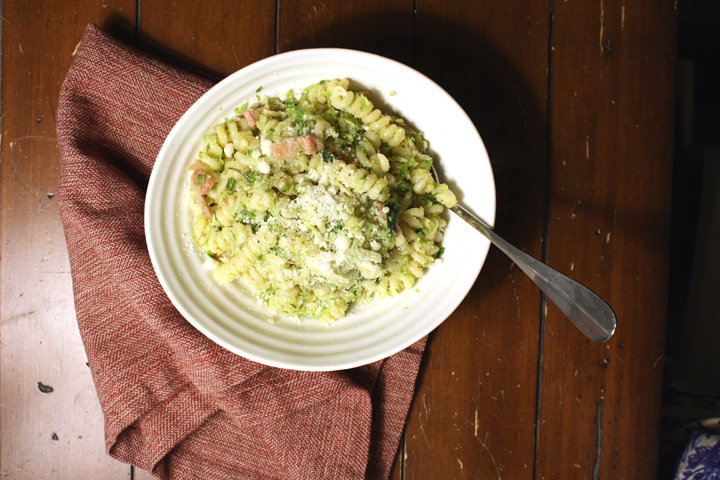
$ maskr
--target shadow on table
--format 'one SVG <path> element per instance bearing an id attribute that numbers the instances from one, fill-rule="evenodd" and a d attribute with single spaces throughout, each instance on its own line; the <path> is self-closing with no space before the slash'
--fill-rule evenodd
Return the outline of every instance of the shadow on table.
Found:
<path id="1" fill-rule="evenodd" d="M 529 82 L 542 83 L 544 89 L 547 78 L 526 79 L 499 47 L 477 32 L 442 18 L 432 18 L 433 29 L 421 29 L 413 26 L 412 16 L 403 11 L 380 18 L 376 15 L 335 19 L 329 23 L 313 25 L 285 41 L 280 37 L 280 45 L 285 50 L 316 47 L 336 47 L 357 49 L 389 57 L 416 68 L 446 89 L 466 111 L 476 126 L 487 148 L 495 177 L 497 201 L 496 231 L 514 245 L 536 257 L 541 257 L 542 250 L 547 168 L 545 98 L 535 98 Z M 493 290 L 507 280 L 511 263 L 506 257 L 493 248 L 480 275 L 473 288 L 473 295 L 480 298 L 491 298 Z M 219 75 L 164 45 L 144 45 L 140 46 L 190 70 L 217 79 Z M 132 33 L 134 27 L 121 17 L 111 17 L 101 28 L 136 46 L 138 42 Z M 547 45 L 539 45 L 538 50 L 546 64 Z M 372 28 L 383 35 L 368 34 L 366 28 Z M 473 162 L 472 152 L 468 152 L 467 162 Z M 432 99 L 427 107 L 432 110 Z"/>

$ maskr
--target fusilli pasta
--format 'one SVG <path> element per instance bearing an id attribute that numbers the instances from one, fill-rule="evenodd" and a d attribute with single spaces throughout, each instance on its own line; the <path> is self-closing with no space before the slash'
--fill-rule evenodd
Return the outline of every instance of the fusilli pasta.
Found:
<path id="1" fill-rule="evenodd" d="M 191 167 L 189 202 L 196 214 L 192 241 L 208 255 L 217 282 L 226 283 L 242 277 L 254 287 L 260 300 L 273 310 L 289 315 L 315 317 L 326 321 L 342 317 L 353 302 L 363 303 L 397 294 L 409 288 L 443 252 L 439 245 L 446 222 L 442 217 L 445 208 L 455 205 L 455 197 L 446 185 L 435 183 L 429 169 L 432 164 L 423 135 L 408 128 L 403 120 L 376 109 L 367 93 L 351 90 L 349 79 L 334 79 L 315 83 L 299 93 L 290 92 L 283 98 L 265 96 L 255 104 L 235 109 L 235 115 L 212 128 L 212 132 L 202 137 L 202 145 Z"/>

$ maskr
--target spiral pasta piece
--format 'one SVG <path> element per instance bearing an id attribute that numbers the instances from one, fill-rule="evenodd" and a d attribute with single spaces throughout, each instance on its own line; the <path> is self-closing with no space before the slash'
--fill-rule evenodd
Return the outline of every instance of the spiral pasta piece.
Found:
<path id="1" fill-rule="evenodd" d="M 189 202 L 196 216 L 191 239 L 217 265 L 212 274 L 218 283 L 227 283 L 241 277 L 255 289 L 259 300 L 273 311 L 293 316 L 308 316 L 328 321 L 343 317 L 351 305 L 396 295 L 412 287 L 441 253 L 440 244 L 446 224 L 443 211 L 457 201 L 447 185 L 435 183 L 429 169 L 432 162 L 422 135 L 407 128 L 402 119 L 382 113 L 365 92 L 352 91 L 348 79 L 332 79 L 311 85 L 298 94 L 288 94 L 285 98 L 263 95 L 257 103 L 234 110 L 235 115 L 213 126 L 201 140 L 201 148 L 191 164 Z"/>

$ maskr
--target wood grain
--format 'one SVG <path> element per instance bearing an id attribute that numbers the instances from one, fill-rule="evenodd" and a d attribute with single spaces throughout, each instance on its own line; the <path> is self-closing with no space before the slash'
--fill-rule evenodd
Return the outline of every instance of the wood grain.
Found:
<path id="1" fill-rule="evenodd" d="M 552 29 L 553 49 L 551 64 L 552 164 L 548 257 L 551 265 L 572 275 L 607 299 L 618 315 L 617 335 L 607 344 L 594 344 L 583 338 L 553 305 L 549 305 L 545 333 L 537 472 L 540 478 L 656 479 L 666 293 L 670 195 L 672 168 L 672 103 L 676 14 L 672 2 L 634 2 L 604 1 L 591 7 L 573 2 L 556 2 Z"/>
<path id="2" fill-rule="evenodd" d="M 460 308 L 431 335 L 424 366 L 407 426 L 405 474 L 406 479 L 437 478 L 532 478 L 539 338 L 540 294 L 536 287 L 498 251 L 493 248 L 476 284 Z M 541 255 L 546 166 L 545 151 L 548 30 L 547 2 L 468 2 L 461 7 L 450 2 L 428 1 L 419 4 L 417 23 L 416 66 L 447 89 L 468 112 L 485 141 L 495 174 L 497 189 L 497 232 L 535 257 Z M 468 153 L 466 162 L 474 161 L 473 151 Z M 522 17 L 517 14 L 532 5 Z"/>
<path id="3" fill-rule="evenodd" d="M 276 0 L 248 0 L 241 2 L 205 1 L 201 2 L 142 0 L 141 5 L 138 41 L 143 49 L 156 54 L 166 60 L 175 62 L 188 69 L 219 79 L 249 64 L 275 53 L 275 28 Z"/>
<path id="4" fill-rule="evenodd" d="M 130 478 L 130 467 L 105 455 L 102 415 L 74 317 L 72 287 L 66 248 L 54 194 L 57 181 L 57 150 L 54 119 L 60 87 L 72 59 L 72 54 L 88 21 L 101 24 L 120 35 L 127 35 L 124 25 L 131 24 L 135 17 L 134 1 L 115 0 L 103 3 L 86 1 L 33 2 L 34 9 L 21 2 L 3 2 L 2 14 L 2 163 L 0 167 L 0 258 L 1 357 L 0 394 L 0 460 L 2 477 L 16 479 L 57 478 Z"/>
<path id="5" fill-rule="evenodd" d="M 218 78 L 276 52 L 326 46 L 352 48 L 381 54 L 418 68 L 448 90 L 468 112 L 486 143 L 497 182 L 496 230 L 510 242 L 588 285 L 611 302 L 620 319 L 616 337 L 602 346 L 587 341 L 513 264 L 494 248 L 464 304 L 430 337 L 405 433 L 391 476 L 392 480 L 438 478 L 547 479 L 555 478 L 646 479 L 655 478 L 662 365 L 672 147 L 672 90 L 676 12 L 672 2 L 606 0 L 569 2 L 502 0 L 477 2 L 413 1 L 265 0 L 188 2 L 152 0 L 25 2 L 10 0 L 2 4 L 2 91 L 0 187 L 0 476 L 13 479 L 56 478 L 150 479 L 150 474 L 112 460 L 104 451 L 103 421 L 75 321 L 66 245 L 53 195 L 58 177 L 54 119 L 59 89 L 86 24 L 92 22 L 120 38 L 189 69 Z M 53 388 L 43 394 L 37 383 Z"/>
<path id="6" fill-rule="evenodd" d="M 406 63 L 411 62 L 413 43 L 413 2 L 409 0 L 390 2 L 382 0 L 368 0 L 361 2 L 348 2 L 340 0 L 332 0 L 320 2 L 311 0 L 293 1 L 280 1 L 280 10 L 278 26 L 278 46 L 280 52 L 305 48 L 331 47 L 356 49 L 382 55 Z"/>

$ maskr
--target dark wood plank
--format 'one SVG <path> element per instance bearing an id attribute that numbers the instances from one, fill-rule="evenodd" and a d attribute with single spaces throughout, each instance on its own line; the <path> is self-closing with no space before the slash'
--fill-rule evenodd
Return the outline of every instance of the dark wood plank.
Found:
<path id="1" fill-rule="evenodd" d="M 245 66 L 275 53 L 275 27 L 276 5 L 275 0 L 251 0 L 240 3 L 211 0 L 200 2 L 145 0 L 141 2 L 139 41 L 143 49 L 154 53 L 167 60 L 174 61 L 182 66 L 219 79 Z"/>
<path id="2" fill-rule="evenodd" d="M 113 34 L 191 68 L 219 78 L 273 53 L 307 47 L 338 46 L 374 52 L 414 65 L 449 90 L 468 111 L 486 142 L 495 171 L 498 194 L 497 232 L 536 257 L 542 256 L 546 199 L 549 203 L 547 255 L 551 264 L 589 285 L 612 303 L 620 320 L 617 336 L 605 346 L 588 343 L 551 303 L 543 329 L 540 292 L 494 248 L 467 301 L 430 338 L 404 440 L 391 478 L 655 478 L 662 363 L 671 163 L 674 8 L 672 3 L 562 2 L 552 2 L 445 2 L 440 0 L 339 2 L 253 0 L 241 3 L 143 0 L 138 17 L 133 0 L 79 1 L 28 4 L 11 0 L 2 7 L 2 91 L 0 187 L 0 306 L 2 349 L 0 353 L 0 469 L 7 478 L 130 478 L 130 469 L 104 454 L 102 419 L 75 322 L 65 243 L 53 194 L 57 179 L 54 117 L 59 89 L 85 25 L 92 21 Z M 36 382 L 54 386 L 53 394 L 41 394 Z M 135 469 L 135 479 L 152 477 Z M 548 72 L 552 95 L 548 111 Z"/>
<path id="3" fill-rule="evenodd" d="M 532 478 L 540 320 L 540 291 L 497 250 L 493 249 L 472 291 L 457 311 L 431 336 L 422 373 L 407 426 L 405 478 Z M 469 113 L 486 143 L 496 177 L 498 203 L 496 229 L 504 237 L 530 254 L 541 256 L 546 158 L 545 140 L 549 3 L 545 2 L 466 2 L 462 5 L 437 0 L 420 2 L 417 17 L 417 67 L 446 88 Z M 467 162 L 474 161 L 469 151 Z"/>
<path id="4" fill-rule="evenodd" d="M 552 122 L 552 178 L 548 261 L 587 285 L 609 301 L 618 315 L 618 332 L 608 344 L 594 344 L 582 337 L 554 306 L 549 304 L 545 337 L 537 472 L 539 478 L 656 479 L 660 397 L 663 371 L 663 345 L 667 282 L 670 192 L 672 168 L 673 94 L 676 13 L 672 2 L 604 2 L 554 2 L 551 104 Z"/>
<path id="5" fill-rule="evenodd" d="M 409 0 L 390 2 L 379 0 L 369 0 L 361 2 L 349 2 L 338 0 L 318 2 L 304 0 L 300 1 L 280 1 L 280 7 L 278 40 L 279 52 L 304 48 L 333 47 L 356 49 L 379 54 L 406 63 L 412 61 L 413 33 L 413 2 Z"/>
<path id="6" fill-rule="evenodd" d="M 107 457 L 104 447 L 103 420 L 74 316 L 72 288 L 65 241 L 55 199 L 58 154 L 55 136 L 55 115 L 60 87 L 72 60 L 73 52 L 88 22 L 102 25 L 124 38 L 134 34 L 135 2 L 131 0 L 73 1 L 37 2 L 5 1 L 2 6 L 2 160 L 0 166 L 0 316 L 2 320 L 0 411 L 1 477 L 17 479 L 54 478 L 96 478 L 119 479 L 130 477 L 130 467 Z M 52 387 L 52 392 L 41 393 L 37 382 Z"/>

